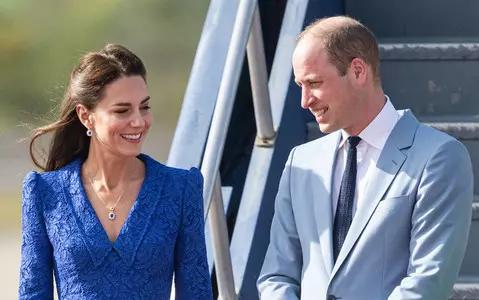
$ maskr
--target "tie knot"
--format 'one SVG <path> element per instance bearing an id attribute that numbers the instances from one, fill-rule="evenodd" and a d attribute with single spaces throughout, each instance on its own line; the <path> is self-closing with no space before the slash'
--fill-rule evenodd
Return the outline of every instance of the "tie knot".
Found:
<path id="1" fill-rule="evenodd" d="M 348 139 L 349 147 L 352 148 L 356 148 L 356 147 L 359 143 L 361 140 L 361 138 L 357 136 L 350 136 Z"/>

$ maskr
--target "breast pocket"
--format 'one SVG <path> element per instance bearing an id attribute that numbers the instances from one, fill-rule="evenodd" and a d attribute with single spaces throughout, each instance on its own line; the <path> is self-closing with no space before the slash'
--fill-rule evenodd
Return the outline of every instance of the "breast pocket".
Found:
<path id="1" fill-rule="evenodd" d="M 401 209 L 408 209 L 409 207 L 410 201 L 409 203 L 410 196 L 408 195 L 402 195 L 400 196 L 392 197 L 383 199 L 379 202 L 377 207 L 375 213 L 385 213 L 396 210 Z"/>
<path id="2" fill-rule="evenodd" d="M 394 228 L 406 226 L 410 222 L 406 221 L 410 218 L 410 213 L 409 196 L 407 195 L 387 198 L 380 200 L 369 222 L 369 226 L 378 230 L 390 228 Z M 392 221 L 395 225 L 391 227 Z"/>

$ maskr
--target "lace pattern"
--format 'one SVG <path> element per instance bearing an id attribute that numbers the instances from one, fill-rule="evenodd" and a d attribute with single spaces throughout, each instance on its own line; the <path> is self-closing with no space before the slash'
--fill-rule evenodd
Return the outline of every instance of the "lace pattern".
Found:
<path id="1" fill-rule="evenodd" d="M 80 175 L 82 160 L 78 159 L 58 171 L 39 173 L 32 171 L 25 178 L 23 188 L 22 221 L 22 252 L 19 299 L 53 299 L 53 272 L 56 280 L 59 299 L 170 299 L 173 272 L 175 275 L 175 289 L 176 299 L 212 299 L 211 283 L 207 263 L 204 230 L 202 192 L 204 179 L 198 169 L 193 168 L 188 171 L 164 166 L 143 153 L 140 157 L 146 164 L 146 176 L 138 196 L 116 241 L 111 243 L 86 195 Z"/>

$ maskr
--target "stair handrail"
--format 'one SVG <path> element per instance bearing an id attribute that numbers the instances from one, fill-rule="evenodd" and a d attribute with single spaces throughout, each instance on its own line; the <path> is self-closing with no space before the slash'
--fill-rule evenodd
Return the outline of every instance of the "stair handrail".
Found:
<path id="1" fill-rule="evenodd" d="M 220 249 L 214 249 L 215 265 L 217 278 L 222 278 L 217 281 L 218 285 L 219 297 L 226 300 L 235 299 L 236 295 L 231 262 L 229 243 L 223 243 L 228 240 L 226 220 L 223 209 L 213 209 L 210 213 L 210 208 L 211 202 L 221 197 L 212 197 L 214 193 L 215 185 L 217 186 L 219 178 L 219 168 L 226 138 L 228 127 L 230 121 L 243 64 L 247 44 L 250 34 L 253 17 L 257 8 L 257 0 L 240 0 L 236 17 L 229 49 L 227 55 L 222 79 L 215 106 L 201 167 L 201 171 L 204 177 L 204 206 L 205 220 L 211 217 L 210 224 L 217 225 L 210 227 L 213 243 L 218 242 L 223 245 Z"/>

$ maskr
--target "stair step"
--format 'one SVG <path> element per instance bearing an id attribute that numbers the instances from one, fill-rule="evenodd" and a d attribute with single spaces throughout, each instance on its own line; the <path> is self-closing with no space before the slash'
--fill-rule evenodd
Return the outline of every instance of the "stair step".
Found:
<path id="1" fill-rule="evenodd" d="M 458 283 L 454 285 L 454 286 L 453 292 L 449 300 L 478 300 L 479 298 L 479 283 Z"/>
<path id="2" fill-rule="evenodd" d="M 460 140 L 479 140 L 479 122 L 424 122 L 425 125 L 428 125 L 438 130 L 448 134 Z"/>
<path id="3" fill-rule="evenodd" d="M 381 60 L 462 60 L 479 60 L 479 43 L 469 43 L 465 42 L 459 43 L 406 43 L 381 43 L 379 46 Z"/>
<path id="4" fill-rule="evenodd" d="M 479 43 L 387 43 L 379 45 L 382 57 L 381 70 L 382 85 L 385 92 L 390 98 L 395 107 L 399 109 L 410 108 L 416 115 L 431 116 L 465 115 L 479 111 L 479 102 L 477 98 L 479 94 L 479 72 Z"/>

